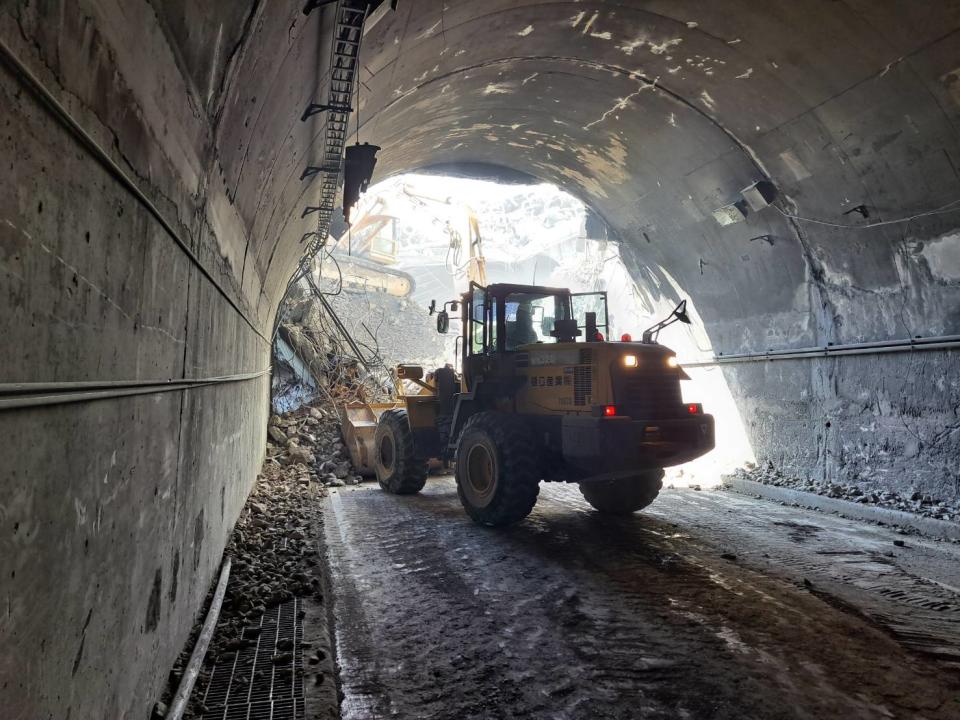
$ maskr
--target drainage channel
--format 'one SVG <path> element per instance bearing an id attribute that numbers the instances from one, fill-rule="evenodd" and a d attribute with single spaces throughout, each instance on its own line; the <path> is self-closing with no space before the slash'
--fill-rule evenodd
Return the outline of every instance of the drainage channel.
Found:
<path id="1" fill-rule="evenodd" d="M 236 654 L 228 654 L 215 664 L 203 693 L 203 720 L 301 720 L 304 716 L 303 649 L 303 611 L 300 599 L 296 598 L 268 610 L 260 616 L 259 623 L 248 625 L 234 642 Z"/>

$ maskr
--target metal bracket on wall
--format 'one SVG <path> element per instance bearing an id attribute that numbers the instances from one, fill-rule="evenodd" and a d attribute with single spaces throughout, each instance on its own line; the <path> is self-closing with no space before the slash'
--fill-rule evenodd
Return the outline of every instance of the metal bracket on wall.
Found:
<path id="1" fill-rule="evenodd" d="M 316 175 L 322 172 L 325 173 L 336 173 L 338 176 L 340 170 L 339 166 L 335 167 L 327 166 L 320 167 L 314 166 L 307 166 L 303 171 L 300 177 L 300 181 Z"/>
<path id="2" fill-rule="evenodd" d="M 333 4 L 338 0 L 308 0 L 303 7 L 302 11 L 304 15 L 309 15 L 313 10 Z"/>
<path id="3" fill-rule="evenodd" d="M 344 106 L 335 104 L 324 104 L 310 103 L 301 116 L 301 121 L 305 121 L 310 117 L 319 113 L 329 111 L 344 113 L 351 113 L 354 109 L 348 105 Z"/>

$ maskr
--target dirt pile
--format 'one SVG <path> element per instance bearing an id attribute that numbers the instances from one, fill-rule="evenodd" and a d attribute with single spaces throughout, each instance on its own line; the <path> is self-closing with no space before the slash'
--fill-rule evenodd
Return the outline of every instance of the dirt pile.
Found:
<path id="1" fill-rule="evenodd" d="M 931 518 L 949 521 L 960 521 L 960 500 L 952 501 L 938 500 L 929 495 L 916 491 L 904 494 L 891 491 L 879 491 L 850 484 L 790 477 L 770 464 L 765 467 L 753 467 L 739 468 L 733 473 L 733 477 L 769 485 L 819 494 L 827 497 L 903 511 Z"/>

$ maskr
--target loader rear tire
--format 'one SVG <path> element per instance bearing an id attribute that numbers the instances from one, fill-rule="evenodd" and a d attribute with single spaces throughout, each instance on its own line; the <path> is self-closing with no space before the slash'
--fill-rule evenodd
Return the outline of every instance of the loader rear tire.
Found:
<path id="1" fill-rule="evenodd" d="M 425 486 L 427 475 L 427 460 L 416 457 L 413 437 L 406 409 L 392 409 L 386 411 L 380 416 L 374 437 L 374 468 L 381 488 L 390 493 L 402 495 L 418 493 Z"/>
<path id="2" fill-rule="evenodd" d="M 495 412 L 482 412 L 470 417 L 459 439 L 456 456 L 456 479 L 459 498 L 468 516 L 479 524 L 491 527 L 505 526 L 520 521 L 531 512 L 536 502 L 539 490 L 538 454 L 535 440 L 526 425 L 516 416 Z"/>
<path id="3" fill-rule="evenodd" d="M 628 515 L 649 505 L 656 499 L 662 486 L 663 470 L 657 469 L 626 478 L 580 483 L 580 491 L 589 504 L 600 513 L 615 515 Z"/>

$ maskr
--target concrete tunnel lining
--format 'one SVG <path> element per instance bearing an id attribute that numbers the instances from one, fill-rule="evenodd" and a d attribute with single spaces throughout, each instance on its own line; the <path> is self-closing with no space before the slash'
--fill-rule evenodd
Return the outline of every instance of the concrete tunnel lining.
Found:
<path id="1" fill-rule="evenodd" d="M 675 294 L 665 270 L 699 309 L 715 351 L 734 352 L 960 333 L 958 215 L 944 214 L 865 231 L 789 222 L 772 207 L 724 229 L 710 215 L 761 175 L 777 184 L 785 211 L 855 225 L 936 208 L 960 196 L 960 61 L 957 56 L 960 3 L 715 3 L 701 6 L 660 3 L 501 2 L 403 2 L 368 32 L 361 51 L 360 140 L 383 145 L 376 178 L 431 165 L 488 162 L 566 187 L 605 219 L 639 282 L 652 297 Z M 205 269 L 201 272 L 154 221 L 33 98 L 6 66 L 0 74 L 7 168 L 0 182 L 0 256 L 6 305 L 0 320 L 6 342 L 2 383 L 149 382 L 257 373 L 269 364 L 269 351 L 210 283 L 213 278 L 266 336 L 311 224 L 299 218 L 318 190 L 298 177 L 312 159 L 323 124 L 298 121 L 306 104 L 324 96 L 333 8 L 303 16 L 301 3 L 123 3 L 90 1 L 0 7 L 0 36 L 148 197 Z M 4 460 L 3 509 L 16 527 L 1 540 L 9 618 L 3 640 L 25 657 L 47 658 L 47 674 L 16 691 L 46 709 L 71 696 L 75 716 L 104 716 L 146 707 L 159 685 L 155 664 L 167 665 L 182 644 L 262 457 L 268 384 L 255 380 L 176 392 L 1 413 L 0 426 L 18 456 Z M 801 475 L 875 478 L 880 487 L 915 487 L 950 498 L 957 494 L 960 390 L 951 353 L 931 353 L 745 365 L 726 369 L 758 456 Z M 46 626 L 30 610 L 33 596 L 61 609 L 63 626 Z M 873 215 L 863 220 L 840 213 L 862 202 Z M 86 665 L 93 659 L 113 670 L 98 678 Z M 118 658 L 132 658 L 133 673 L 120 677 Z M 51 450 L 33 441 L 38 437 L 64 438 Z M 117 567 L 124 585 L 109 585 Z"/>

